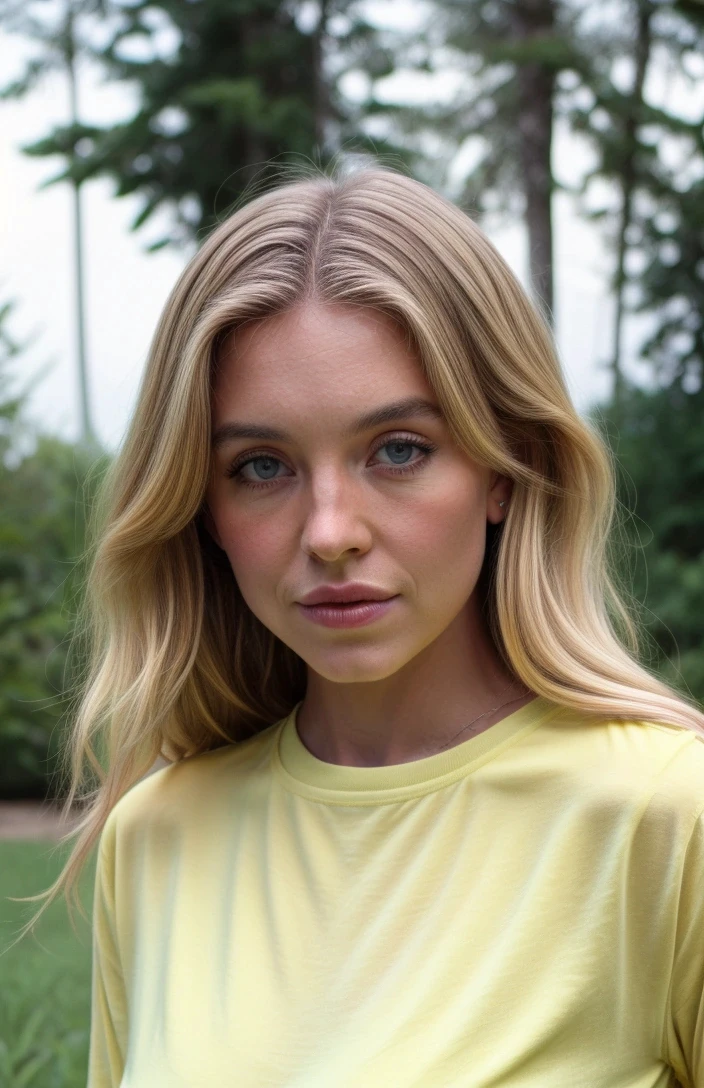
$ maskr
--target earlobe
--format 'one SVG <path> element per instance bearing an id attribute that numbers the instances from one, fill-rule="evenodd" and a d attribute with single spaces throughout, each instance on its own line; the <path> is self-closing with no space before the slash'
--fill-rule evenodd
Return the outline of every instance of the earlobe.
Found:
<path id="1" fill-rule="evenodd" d="M 499 524 L 504 521 L 507 509 L 507 502 L 502 504 L 501 502 L 497 503 L 491 502 L 491 509 L 487 514 L 487 521 L 493 524 Z"/>
<path id="2" fill-rule="evenodd" d="M 510 502 L 512 488 L 507 493 L 506 488 L 506 484 L 511 484 L 511 482 L 507 477 L 496 474 L 495 478 L 492 482 L 492 492 L 498 483 L 504 485 L 497 489 L 497 493 L 491 496 L 490 501 L 491 510 L 488 514 L 488 520 L 495 524 L 502 522 L 506 516 Z"/>

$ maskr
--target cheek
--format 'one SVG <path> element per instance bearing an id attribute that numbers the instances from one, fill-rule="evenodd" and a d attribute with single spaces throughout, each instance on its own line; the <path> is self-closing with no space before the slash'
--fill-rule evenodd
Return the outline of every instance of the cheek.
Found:
<path id="1" fill-rule="evenodd" d="M 461 478 L 447 481 L 442 488 L 435 485 L 406 508 L 389 527 L 390 536 L 409 558 L 413 556 L 418 564 L 430 567 L 451 562 L 465 571 L 482 560 L 486 538 L 486 503 L 481 491 L 473 484 Z"/>
<path id="2" fill-rule="evenodd" d="M 236 516 L 230 511 L 219 511 L 215 508 L 213 515 L 220 539 L 221 546 L 227 555 L 236 578 L 243 591 L 248 582 L 255 584 L 268 573 L 277 574 L 284 555 L 288 554 L 286 547 L 287 536 L 285 519 L 268 517 L 258 518 Z"/>

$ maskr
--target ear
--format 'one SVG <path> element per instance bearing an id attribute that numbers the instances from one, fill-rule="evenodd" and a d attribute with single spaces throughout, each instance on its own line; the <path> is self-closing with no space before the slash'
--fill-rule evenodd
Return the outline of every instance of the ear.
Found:
<path id="1" fill-rule="evenodd" d="M 496 473 L 492 473 L 490 487 L 487 496 L 487 520 L 494 524 L 502 522 L 506 516 L 510 502 L 513 484 L 509 477 Z M 504 503 L 500 507 L 499 503 Z"/>

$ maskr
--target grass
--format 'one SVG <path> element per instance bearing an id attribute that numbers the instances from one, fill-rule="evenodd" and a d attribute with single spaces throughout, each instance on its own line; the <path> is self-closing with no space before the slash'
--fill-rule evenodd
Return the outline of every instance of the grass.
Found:
<path id="1" fill-rule="evenodd" d="M 86 1088 L 90 1012 L 91 926 L 74 911 L 76 932 L 72 929 L 65 900 L 61 896 L 47 909 L 33 932 L 7 951 L 24 923 L 42 903 L 15 903 L 6 897 L 32 895 L 46 889 L 60 872 L 68 847 L 51 842 L 0 841 L 0 1084 L 5 1088 Z M 93 858 L 86 866 L 80 880 L 81 901 L 90 920 L 95 862 Z"/>

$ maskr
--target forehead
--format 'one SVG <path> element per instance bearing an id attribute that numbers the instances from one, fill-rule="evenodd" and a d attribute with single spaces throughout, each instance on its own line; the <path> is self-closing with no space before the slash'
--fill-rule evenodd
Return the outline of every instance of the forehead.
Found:
<path id="1" fill-rule="evenodd" d="M 347 402 L 356 412 L 364 401 L 412 395 L 434 399 L 419 360 L 404 329 L 385 313 L 362 307 L 309 303 L 292 311 L 254 322 L 232 332 L 223 343 L 216 359 L 213 388 L 215 413 L 235 403 L 241 408 L 274 400 L 288 404 L 308 402 L 311 407 L 335 404 L 342 410 Z"/>

